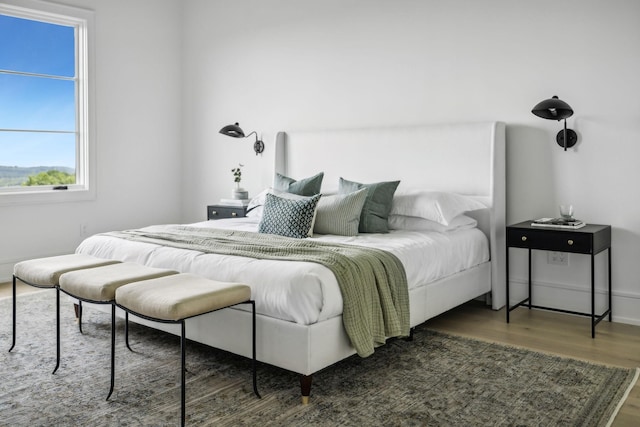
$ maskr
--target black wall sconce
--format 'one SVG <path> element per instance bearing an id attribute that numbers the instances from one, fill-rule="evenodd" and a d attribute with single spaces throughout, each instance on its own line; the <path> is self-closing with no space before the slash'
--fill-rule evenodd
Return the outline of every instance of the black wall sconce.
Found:
<path id="1" fill-rule="evenodd" d="M 532 113 L 537 116 L 545 119 L 554 120 L 564 120 L 564 129 L 558 132 L 556 136 L 556 141 L 565 151 L 576 144 L 577 140 L 577 133 L 571 129 L 567 129 L 565 120 L 573 115 L 573 110 L 567 103 L 561 100 L 556 95 L 551 98 L 540 102 L 532 108 Z"/>
<path id="2" fill-rule="evenodd" d="M 251 135 L 255 135 L 256 140 L 253 146 L 256 155 L 264 151 L 264 144 L 262 140 L 258 139 L 257 133 L 254 131 L 245 136 L 244 132 L 239 126 L 239 122 L 234 124 L 225 126 L 218 132 L 224 135 L 236 138 L 245 138 Z"/>

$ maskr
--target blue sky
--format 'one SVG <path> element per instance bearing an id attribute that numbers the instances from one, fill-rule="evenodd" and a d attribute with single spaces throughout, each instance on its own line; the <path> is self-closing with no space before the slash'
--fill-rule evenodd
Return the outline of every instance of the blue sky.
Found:
<path id="1" fill-rule="evenodd" d="M 75 131 L 75 97 L 73 81 L 62 80 L 0 73 L 0 128 L 7 129 L 58 130 Z M 73 77 L 75 65 L 74 28 L 0 15 L 0 69 L 69 77 Z M 0 132 L 0 165 L 15 166 L 62 166 L 75 167 L 75 136 L 67 134 Z"/>

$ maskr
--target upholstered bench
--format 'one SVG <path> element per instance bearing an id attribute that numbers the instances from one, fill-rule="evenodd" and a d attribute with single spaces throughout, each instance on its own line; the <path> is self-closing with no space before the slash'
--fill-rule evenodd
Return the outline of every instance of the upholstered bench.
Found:
<path id="1" fill-rule="evenodd" d="M 20 262 L 14 265 L 13 282 L 13 311 L 12 344 L 10 351 L 15 347 L 16 339 L 16 280 L 19 280 L 28 285 L 39 288 L 48 288 L 56 290 L 56 332 L 57 336 L 56 353 L 56 365 L 53 371 L 54 374 L 59 367 L 60 357 L 60 334 L 59 279 L 61 275 L 67 272 L 117 263 L 120 261 L 104 259 L 88 255 L 80 254 L 70 254 L 66 255 L 35 259 Z"/>
<path id="2" fill-rule="evenodd" d="M 81 333 L 82 315 L 82 301 L 97 304 L 111 304 L 111 327 L 112 331 L 111 342 L 112 364 L 114 360 L 113 354 L 115 350 L 115 319 L 116 315 L 115 296 L 116 290 L 120 287 L 134 282 L 152 279 L 177 274 L 177 271 L 150 267 L 130 262 L 125 262 L 93 268 L 73 271 L 62 274 L 59 279 L 59 289 L 71 296 L 79 300 L 78 321 Z M 111 396 L 114 386 L 114 378 L 112 374 L 110 388 L 107 399 Z M 127 347 L 129 347 L 127 335 L 126 340 Z"/>
<path id="3" fill-rule="evenodd" d="M 176 323 L 181 325 L 181 426 L 185 424 L 185 353 L 186 347 L 185 320 L 197 316 L 239 304 L 251 304 L 253 317 L 252 328 L 252 361 L 253 389 L 256 396 L 260 397 L 257 388 L 256 359 L 255 303 L 251 298 L 251 290 L 249 286 L 241 284 L 212 281 L 192 274 L 178 274 L 155 279 L 137 282 L 120 287 L 116 290 L 115 297 L 116 305 L 131 314 L 147 320 L 164 323 Z M 112 370 L 114 365 L 112 360 Z"/>

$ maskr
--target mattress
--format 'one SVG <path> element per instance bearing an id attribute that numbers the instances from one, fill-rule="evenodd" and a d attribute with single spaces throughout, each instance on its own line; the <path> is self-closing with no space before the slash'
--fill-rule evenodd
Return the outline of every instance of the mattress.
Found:
<path id="1" fill-rule="evenodd" d="M 260 260 L 234 256 L 211 254 L 141 242 L 136 242 L 98 234 L 88 238 L 79 245 L 76 252 L 111 259 L 134 262 L 154 267 L 174 269 L 181 272 L 188 272 L 219 281 L 240 282 L 250 285 L 257 312 L 264 315 L 304 325 L 308 325 L 340 315 L 342 311 L 342 298 L 336 278 L 329 269 L 319 264 L 308 262 L 289 262 L 270 260 Z M 473 228 L 444 233 L 421 231 L 394 230 L 387 234 L 362 234 L 355 236 L 314 235 L 311 239 L 328 242 L 375 247 L 393 253 L 402 263 L 406 271 L 409 290 L 415 289 L 490 260 L 487 238 L 479 229 Z M 188 226 L 257 231 L 259 219 L 253 218 L 235 218 L 195 223 Z"/>

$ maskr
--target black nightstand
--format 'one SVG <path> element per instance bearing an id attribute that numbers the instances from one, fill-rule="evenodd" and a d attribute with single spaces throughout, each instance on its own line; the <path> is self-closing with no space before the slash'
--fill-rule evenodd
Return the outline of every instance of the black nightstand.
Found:
<path id="1" fill-rule="evenodd" d="M 218 205 L 208 205 L 207 208 L 207 220 L 214 220 L 226 218 L 240 218 L 246 216 L 247 208 L 246 206 L 240 206 Z"/>
<path id="2" fill-rule="evenodd" d="M 506 294 L 507 300 L 506 321 L 509 322 L 509 312 L 516 308 L 525 305 L 529 308 L 537 308 L 591 317 L 591 326 L 592 338 L 595 338 L 595 327 L 602 319 L 608 315 L 608 320 L 612 321 L 611 299 L 611 226 L 590 224 L 578 229 L 571 229 L 531 226 L 533 219 L 506 227 Z M 532 285 L 531 280 L 531 253 L 532 249 L 539 250 L 586 254 L 591 255 L 591 313 L 584 313 L 534 305 L 533 306 L 531 296 Z M 528 249 L 528 297 L 513 306 L 509 306 L 509 248 L 523 248 Z M 600 315 L 595 315 L 594 256 L 605 250 L 608 252 L 608 309 Z"/>

